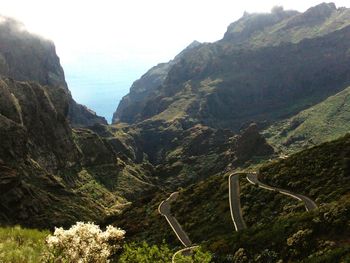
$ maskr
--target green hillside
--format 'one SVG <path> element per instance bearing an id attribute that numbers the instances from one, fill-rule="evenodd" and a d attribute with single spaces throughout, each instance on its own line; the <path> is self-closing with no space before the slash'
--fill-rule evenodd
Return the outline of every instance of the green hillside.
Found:
<path id="1" fill-rule="evenodd" d="M 248 260 L 242 262 L 263 262 L 263 258 L 269 258 L 274 260 L 312 262 L 337 262 L 349 260 L 350 251 L 349 240 L 350 183 L 349 179 L 350 169 L 350 136 L 346 136 L 337 140 L 295 154 L 284 160 L 276 161 L 264 165 L 261 169 L 261 180 L 269 184 L 309 196 L 316 201 L 319 208 L 311 212 L 305 212 L 303 204 L 292 198 L 256 187 L 248 183 L 243 175 L 240 179 L 242 212 L 248 228 L 236 233 L 230 215 L 228 199 L 228 171 L 214 175 L 207 179 L 180 190 L 180 195 L 172 206 L 172 212 L 181 224 L 193 242 L 204 246 L 216 256 L 217 262 L 225 262 L 225 258 L 243 253 Z M 168 242 L 176 246 L 180 245 L 164 218 L 157 214 L 157 205 L 168 196 L 164 194 L 154 199 L 150 199 L 132 207 L 121 218 L 133 218 L 125 226 L 133 227 L 129 237 L 133 240 L 143 239 L 156 243 L 161 242 L 162 236 Z M 135 222 L 144 222 L 140 226 Z"/>
<path id="2" fill-rule="evenodd" d="M 284 152 L 291 152 L 332 140 L 344 135 L 350 131 L 350 87 L 349 87 L 333 96 L 331 96 L 324 101 L 306 110 L 302 111 L 296 115 L 288 119 L 276 123 L 266 129 L 263 133 L 270 143 Z"/>

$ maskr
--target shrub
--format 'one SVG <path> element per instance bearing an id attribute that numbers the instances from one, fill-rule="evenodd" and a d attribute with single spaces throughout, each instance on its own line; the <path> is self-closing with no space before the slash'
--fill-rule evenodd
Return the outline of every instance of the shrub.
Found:
<path id="1" fill-rule="evenodd" d="M 123 252 L 118 262 L 123 263 L 140 263 L 138 262 L 166 263 L 171 262 L 171 260 L 173 253 L 168 246 L 164 242 L 161 246 L 154 245 L 150 245 L 145 241 L 141 243 L 137 243 L 125 244 L 124 247 Z"/>
<path id="2" fill-rule="evenodd" d="M 0 228 L 0 262 L 23 263 L 23 262 L 30 263 L 36 263 L 42 261 L 42 255 L 46 250 L 45 241 L 45 237 L 50 233 L 47 231 L 41 231 L 34 229 L 26 229 L 19 226 L 13 227 L 4 227 Z"/>
<path id="3" fill-rule="evenodd" d="M 176 263 L 207 263 L 211 262 L 212 258 L 212 255 L 207 251 L 205 251 L 201 248 L 195 248 L 192 250 L 192 254 L 191 256 L 187 256 L 183 255 L 180 253 L 174 258 Z"/>
<path id="4" fill-rule="evenodd" d="M 102 231 L 99 226 L 92 223 L 77 222 L 77 223 L 67 230 L 60 228 L 56 228 L 53 235 L 48 236 L 46 240 L 48 246 L 49 252 L 46 256 L 46 260 L 52 262 L 63 262 L 96 263 L 109 262 L 110 256 L 116 253 L 121 247 L 121 243 L 124 238 L 125 231 L 111 226 L 107 226 L 106 231 Z"/>

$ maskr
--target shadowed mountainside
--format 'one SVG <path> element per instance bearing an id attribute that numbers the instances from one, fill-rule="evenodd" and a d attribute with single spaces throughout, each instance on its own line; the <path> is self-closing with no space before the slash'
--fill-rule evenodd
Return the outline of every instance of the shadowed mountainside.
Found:
<path id="1" fill-rule="evenodd" d="M 52 227 L 56 225 L 70 225 L 76 221 L 83 220 L 103 221 L 105 217 L 118 211 L 127 203 L 127 199 L 135 198 L 138 194 L 154 187 L 147 177 L 150 172 L 148 167 L 136 164 L 133 160 L 123 153 L 128 152 L 126 146 L 114 136 L 102 138 L 91 130 L 84 129 L 72 130 L 66 118 L 70 98 L 65 88 L 44 86 L 34 82 L 20 82 L 10 79 L 2 78 L 0 82 L 0 163 L 1 167 L 0 180 L 0 186 L 2 190 L 0 196 L 1 203 L 0 222 L 8 224 L 22 224 L 27 226 L 46 227 Z M 102 126 L 106 135 L 109 127 Z"/>

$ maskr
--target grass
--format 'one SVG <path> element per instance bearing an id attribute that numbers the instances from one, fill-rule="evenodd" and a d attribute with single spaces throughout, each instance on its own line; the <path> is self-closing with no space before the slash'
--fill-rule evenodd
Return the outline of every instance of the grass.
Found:
<path id="1" fill-rule="evenodd" d="M 13 263 L 34 263 L 41 262 L 43 253 L 46 253 L 45 239 L 50 233 L 47 231 L 41 231 L 33 229 L 25 229 L 18 226 L 13 227 L 0 227 L 0 262 Z"/>

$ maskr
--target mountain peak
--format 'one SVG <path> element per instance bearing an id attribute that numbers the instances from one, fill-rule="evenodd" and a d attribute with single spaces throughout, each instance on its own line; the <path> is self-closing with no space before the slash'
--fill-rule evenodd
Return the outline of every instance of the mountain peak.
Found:
<path id="1" fill-rule="evenodd" d="M 310 8 L 303 13 L 303 17 L 307 18 L 309 20 L 315 20 L 315 19 L 319 20 L 323 20 L 328 18 L 331 14 L 337 10 L 336 5 L 333 3 L 322 3 L 318 5 Z"/>
<path id="2" fill-rule="evenodd" d="M 271 11 L 271 13 L 249 13 L 245 12 L 242 17 L 238 20 L 234 22 L 229 25 L 223 39 L 230 40 L 234 40 L 239 41 L 244 40 L 250 37 L 253 33 L 264 30 L 264 28 L 274 25 L 280 22 L 285 19 L 298 14 L 297 11 L 284 10 L 283 7 L 275 6 Z"/>
<path id="3" fill-rule="evenodd" d="M 305 14 L 312 15 L 320 15 L 329 14 L 332 12 L 337 10 L 336 6 L 333 2 L 329 3 L 326 3 L 324 2 L 320 4 L 310 8 L 305 12 Z"/>

